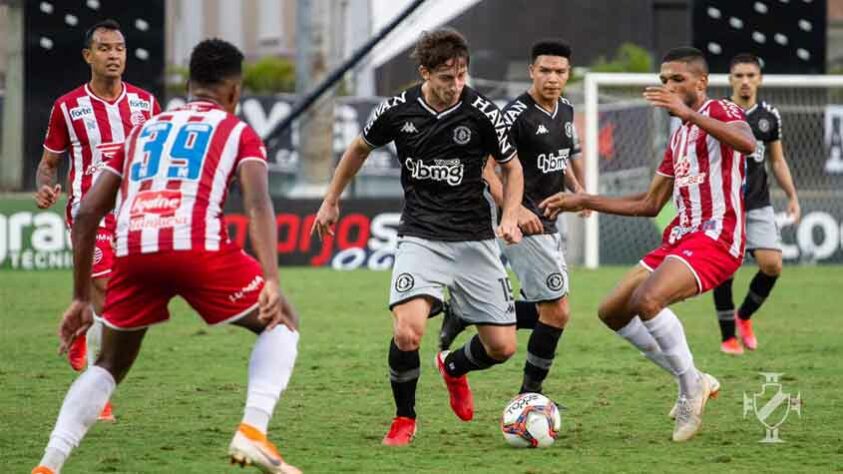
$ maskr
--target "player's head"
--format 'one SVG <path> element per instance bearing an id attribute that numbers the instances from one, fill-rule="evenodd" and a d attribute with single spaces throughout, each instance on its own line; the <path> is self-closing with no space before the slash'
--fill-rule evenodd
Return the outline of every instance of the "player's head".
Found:
<path id="1" fill-rule="evenodd" d="M 742 53 L 733 57 L 730 62 L 729 75 L 729 79 L 732 89 L 732 95 L 746 101 L 751 101 L 755 99 L 758 88 L 762 81 L 762 70 L 761 63 L 758 57 L 750 53 Z"/>
<path id="2" fill-rule="evenodd" d="M 571 47 L 568 43 L 557 39 L 549 39 L 536 42 L 531 49 L 531 62 L 529 66 L 530 76 L 533 82 L 532 91 L 548 101 L 555 101 L 559 99 L 570 76 Z"/>
<path id="3" fill-rule="evenodd" d="M 436 30 L 423 32 L 417 42 L 411 57 L 417 61 L 420 75 L 428 84 L 429 89 L 439 101 L 445 104 L 455 103 L 460 96 L 465 85 L 470 57 L 467 41 L 459 32 L 450 28 L 442 28 Z"/>
<path id="4" fill-rule="evenodd" d="M 230 113 L 234 113 L 240 97 L 242 76 L 242 62 L 244 57 L 241 51 L 235 46 L 223 40 L 217 38 L 204 40 L 195 46 L 190 56 L 188 88 L 189 95 L 200 98 L 206 98 L 214 100 Z"/>
<path id="5" fill-rule="evenodd" d="M 670 91 L 678 94 L 686 105 L 692 108 L 701 105 L 699 101 L 704 100 L 708 83 L 708 64 L 702 52 L 696 48 L 688 47 L 680 47 L 669 50 L 663 58 L 660 70 L 660 80 Z"/>
<path id="6" fill-rule="evenodd" d="M 124 72 L 126 60 L 126 50 L 125 39 L 116 20 L 109 19 L 98 22 L 85 31 L 84 39 L 83 58 L 90 65 L 93 77 L 104 77 L 112 79 L 120 78 Z"/>

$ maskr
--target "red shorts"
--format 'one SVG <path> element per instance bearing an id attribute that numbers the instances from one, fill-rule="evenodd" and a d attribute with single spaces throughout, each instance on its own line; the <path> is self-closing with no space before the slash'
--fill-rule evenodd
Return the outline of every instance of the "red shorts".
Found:
<path id="1" fill-rule="evenodd" d="M 109 278 L 114 262 L 114 251 L 113 240 L 114 234 L 112 230 L 101 227 L 97 229 L 96 241 L 93 258 L 92 272 L 91 276 L 93 279 L 102 278 Z"/>
<path id="2" fill-rule="evenodd" d="M 695 232 L 685 236 L 674 244 L 664 243 L 658 248 L 647 254 L 639 263 L 652 272 L 668 257 L 676 258 L 683 262 L 693 273 L 697 283 L 698 293 L 703 293 L 717 287 L 732 276 L 742 264 L 742 255 L 738 257 L 733 257 L 723 245 L 713 240 L 702 232 Z"/>
<path id="3" fill-rule="evenodd" d="M 116 258 L 107 290 L 103 313 L 104 324 L 115 329 L 124 330 L 140 329 L 169 319 L 168 304 L 173 297 L 180 296 L 210 325 L 231 322 L 245 315 L 258 306 L 258 298 L 264 284 L 261 267 L 258 262 L 236 246 L 231 245 L 216 251 L 194 250 L 132 255 Z"/>

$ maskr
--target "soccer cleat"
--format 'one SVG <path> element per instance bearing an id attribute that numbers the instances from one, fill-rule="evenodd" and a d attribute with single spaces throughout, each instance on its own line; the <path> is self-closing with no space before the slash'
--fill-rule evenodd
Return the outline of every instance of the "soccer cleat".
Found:
<path id="1" fill-rule="evenodd" d="M 460 333 L 464 331 L 467 326 L 465 322 L 454 312 L 450 304 L 444 302 L 443 307 L 443 318 L 439 336 L 439 346 L 440 350 L 448 350 L 453 342 Z"/>
<path id="2" fill-rule="evenodd" d="M 40 466 L 35 467 L 31 472 L 31 474 L 58 474 L 57 472 L 47 467 L 38 465 Z"/>
<path id="3" fill-rule="evenodd" d="M 700 430 L 702 423 L 702 415 L 706 404 L 708 400 L 712 395 L 713 382 L 719 389 L 719 383 L 714 377 L 704 373 L 700 380 L 700 389 L 697 393 L 690 396 L 682 394 L 677 402 L 675 425 L 672 439 L 676 442 L 683 442 L 689 440 Z"/>
<path id="4" fill-rule="evenodd" d="M 85 335 L 81 335 L 73 340 L 67 354 L 68 361 L 73 369 L 78 372 L 83 370 L 86 366 L 87 346 Z"/>
<path id="5" fill-rule="evenodd" d="M 409 445 L 413 440 L 415 436 L 417 428 L 415 419 L 407 417 L 395 417 L 388 432 L 382 440 L 382 445 L 393 446 L 400 446 Z"/>
<path id="6" fill-rule="evenodd" d="M 116 422 L 116 419 L 113 413 L 112 406 L 109 400 L 106 404 L 103 409 L 100 413 L 98 417 L 98 421 Z"/>
<path id="7" fill-rule="evenodd" d="M 710 389 L 710 398 L 715 399 L 719 394 L 721 387 L 719 381 L 708 373 L 701 372 L 701 376 L 707 379 L 709 383 Z M 676 412 L 678 408 L 678 402 L 673 405 L 673 406 L 668 415 L 669 418 L 674 419 L 676 418 Z"/>
<path id="8" fill-rule="evenodd" d="M 742 355 L 744 352 L 743 348 L 738 341 L 736 337 L 731 337 L 721 343 L 720 349 L 722 353 L 733 355 Z"/>
<path id="9" fill-rule="evenodd" d="M 450 351 L 442 351 L 436 354 L 436 364 L 449 392 L 450 401 L 450 405 L 455 414 L 463 421 L 470 421 L 473 417 L 473 396 L 466 375 L 455 377 L 449 375 L 446 370 L 444 360 Z"/>
<path id="10" fill-rule="evenodd" d="M 744 346 L 749 350 L 756 350 L 757 346 L 757 340 L 754 334 L 751 319 L 744 320 L 737 316 L 737 313 L 735 319 L 739 335 Z"/>
<path id="11" fill-rule="evenodd" d="M 267 439 L 265 434 L 245 423 L 241 423 L 230 444 L 229 449 L 230 460 L 231 464 L 238 464 L 242 467 L 253 465 L 265 473 L 284 474 L 302 474 L 299 469 L 285 462 L 275 446 Z"/>

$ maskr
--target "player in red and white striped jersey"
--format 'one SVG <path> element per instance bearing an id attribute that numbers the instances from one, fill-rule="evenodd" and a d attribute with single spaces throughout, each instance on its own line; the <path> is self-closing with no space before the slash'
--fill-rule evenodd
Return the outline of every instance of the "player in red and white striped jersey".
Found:
<path id="1" fill-rule="evenodd" d="M 233 323 L 259 335 L 250 359 L 245 413 L 228 449 L 233 462 L 257 466 L 271 473 L 300 473 L 298 469 L 286 463 L 265 434 L 276 404 L 291 375 L 297 352 L 299 318 L 279 289 L 275 216 L 269 190 L 265 147 L 255 132 L 233 114 L 240 98 L 243 53 L 225 41 L 215 39 L 200 42 L 191 53 L 189 91 L 192 101 L 179 110 L 160 114 L 132 130 L 124 147 L 118 150 L 80 206 L 72 230 L 74 254 L 74 296 L 60 327 L 62 350 L 91 323 L 90 278 L 97 224 L 114 206 L 119 192 L 121 198 L 117 213 L 117 250 L 103 312 L 104 329 L 101 357 L 78 378 L 68 392 L 41 463 L 33 473 L 56 474 L 73 448 L 77 446 L 93 422 L 92 415 L 106 403 L 137 357 L 148 326 L 169 320 L 168 302 L 180 295 L 210 324 Z M 239 180 L 246 212 L 250 217 L 250 238 L 258 260 L 248 255 L 227 237 L 222 211 L 232 179 Z"/>
<path id="2" fill-rule="evenodd" d="M 605 324 L 639 349 L 651 360 L 676 378 L 679 386 L 679 399 L 670 414 L 675 418 L 673 441 L 687 441 L 700 429 L 702 412 L 707 400 L 719 392 L 719 382 L 713 377 L 696 369 L 681 323 L 668 306 L 716 287 L 731 276 L 741 266 L 745 243 L 744 185 L 747 154 L 753 153 L 756 145 L 754 137 L 742 110 L 730 102 L 707 99 L 708 67 L 702 52 L 693 48 L 675 48 L 664 57 L 660 75 L 663 87 L 648 87 L 643 96 L 654 106 L 665 109 L 683 123 L 672 136 L 667 151 L 648 192 L 633 196 L 616 198 L 583 194 L 572 195 L 558 194 L 540 204 L 548 214 L 585 209 L 628 216 L 657 216 L 672 194 L 678 215 L 665 232 L 662 245 L 644 257 L 640 265 L 627 274 L 601 304 L 598 313 Z"/>
<path id="3" fill-rule="evenodd" d="M 83 58 L 91 67 L 91 81 L 58 98 L 53 106 L 43 147 L 44 151 L 38 167 L 36 203 L 42 209 L 53 205 L 60 195 L 61 185 L 57 184 L 57 171 L 61 158 L 66 152 L 70 161 L 68 176 L 68 198 L 66 210 L 66 223 L 69 230 L 82 198 L 88 191 L 106 163 L 125 140 L 130 130 L 161 111 L 158 103 L 151 93 L 122 81 L 126 58 L 126 45 L 118 23 L 112 20 L 105 20 L 94 25 L 85 32 Z M 100 314 L 113 258 L 112 240 L 114 227 L 113 216 L 109 215 L 103 221 L 97 236 L 97 245 L 92 276 L 94 293 L 93 302 L 95 314 Z M 84 369 L 86 358 L 90 365 L 95 361 L 101 333 L 101 325 L 98 321 L 86 335 L 81 335 L 68 352 L 68 358 L 72 367 L 78 371 Z M 100 419 L 114 420 L 109 404 Z"/>

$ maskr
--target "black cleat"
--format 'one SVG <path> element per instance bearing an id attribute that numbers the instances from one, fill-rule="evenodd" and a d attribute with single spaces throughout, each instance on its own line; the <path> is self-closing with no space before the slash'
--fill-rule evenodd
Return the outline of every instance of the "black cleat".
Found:
<path id="1" fill-rule="evenodd" d="M 443 307 L 443 320 L 439 335 L 439 346 L 440 350 L 448 350 L 453 342 L 460 333 L 464 331 L 467 325 L 458 315 L 454 313 L 450 304 L 444 302 Z"/>

